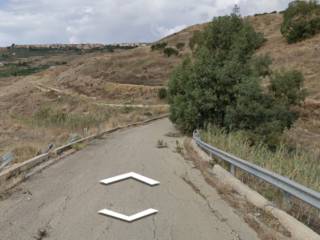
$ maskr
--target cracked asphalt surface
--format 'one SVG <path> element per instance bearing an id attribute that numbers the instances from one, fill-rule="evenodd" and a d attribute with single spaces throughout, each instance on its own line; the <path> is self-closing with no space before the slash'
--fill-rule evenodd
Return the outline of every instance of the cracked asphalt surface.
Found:
<path id="1" fill-rule="evenodd" d="M 215 190 L 205 182 L 200 172 L 175 151 L 177 138 L 164 137 L 166 133 L 175 131 L 169 120 L 164 119 L 145 126 L 124 130 L 107 136 L 103 139 L 95 141 L 84 149 L 60 161 L 32 177 L 20 185 L 10 197 L 0 202 L 0 240 L 24 240 L 45 239 L 68 240 L 97 240 L 101 239 L 116 240 L 214 240 L 249 240 L 258 239 L 257 235 L 235 212 L 227 203 L 223 201 Z M 108 186 L 98 183 L 103 179 L 132 171 L 154 179 L 160 181 L 160 186 L 151 187 L 134 180 L 123 181 Z M 104 208 L 130 215 L 149 208 L 160 210 L 157 214 L 131 223 L 127 223 L 119 220 L 100 215 L 96 212 Z M 168 148 L 160 149 L 156 147 L 158 139 L 162 139 L 168 143 Z M 44 232 L 46 236 L 40 237 L 39 230 Z"/>

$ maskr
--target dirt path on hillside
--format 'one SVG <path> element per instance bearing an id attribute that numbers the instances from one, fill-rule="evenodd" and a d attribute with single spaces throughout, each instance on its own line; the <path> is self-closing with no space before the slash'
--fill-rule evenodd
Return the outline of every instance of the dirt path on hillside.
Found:
<path id="1" fill-rule="evenodd" d="M 49 92 L 52 91 L 58 94 L 61 94 L 77 98 L 81 97 L 85 98 L 89 100 L 94 104 L 101 106 L 106 106 L 111 107 L 122 108 L 126 107 L 131 108 L 167 108 L 170 106 L 167 104 L 132 104 L 112 103 L 107 103 L 99 101 L 98 102 L 95 98 L 83 95 L 79 95 L 71 92 L 70 91 L 62 90 L 55 88 L 43 85 L 40 85 L 38 84 L 34 86 L 41 91 L 45 92 Z"/>

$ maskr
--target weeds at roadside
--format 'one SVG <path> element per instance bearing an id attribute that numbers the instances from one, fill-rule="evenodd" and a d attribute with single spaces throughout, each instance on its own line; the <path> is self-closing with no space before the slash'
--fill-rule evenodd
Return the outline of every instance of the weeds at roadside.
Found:
<path id="1" fill-rule="evenodd" d="M 176 148 L 175 149 L 177 153 L 182 154 L 183 154 L 183 148 L 179 141 L 177 139 L 176 142 Z"/>
<path id="2" fill-rule="evenodd" d="M 79 143 L 72 145 L 72 149 L 76 150 L 77 151 L 84 149 L 87 145 L 84 143 Z"/>
<path id="3" fill-rule="evenodd" d="M 168 147 L 167 143 L 160 139 L 157 141 L 157 148 L 161 149 L 164 148 L 168 148 Z"/>
<path id="4" fill-rule="evenodd" d="M 47 237 L 49 236 L 49 235 L 46 229 L 41 228 L 41 229 L 38 230 L 37 236 L 34 237 L 34 239 L 38 240 L 42 240 Z"/>
<path id="5" fill-rule="evenodd" d="M 202 161 L 197 154 L 190 145 L 190 141 L 185 141 L 184 144 L 186 150 L 188 154 L 184 155 L 185 160 L 192 161 L 195 167 L 200 170 L 206 182 L 211 186 L 216 189 L 219 194 L 225 200 L 234 208 L 237 209 L 236 213 L 246 221 L 250 226 L 256 230 L 260 238 L 264 240 L 274 239 L 278 239 L 276 234 L 270 234 L 270 228 L 281 234 L 290 237 L 291 234 L 281 224 L 278 219 L 277 219 L 263 209 L 260 209 L 254 206 L 244 198 L 235 191 L 231 186 L 218 182 L 212 174 L 208 171 L 209 165 L 206 161 Z M 198 192 L 197 188 L 193 189 Z"/>
<path id="6" fill-rule="evenodd" d="M 27 136 L 20 134 L 17 140 L 10 139 L 8 143 L 8 147 L 4 149 L 0 149 L 0 154 L 4 154 L 7 151 L 13 151 L 17 156 L 14 163 L 19 163 L 34 157 L 44 152 L 43 149 L 47 149 L 48 144 L 53 143 L 56 147 L 78 140 L 69 136 L 77 132 L 81 138 L 100 133 L 111 128 L 115 128 L 121 126 L 146 120 L 153 116 L 157 116 L 163 113 L 162 111 L 158 112 L 160 108 L 158 109 L 148 108 L 144 109 L 138 108 L 127 108 L 131 112 L 126 114 L 122 112 L 122 108 L 112 108 L 104 106 L 97 106 L 83 99 L 64 95 L 58 98 L 58 95 L 49 96 L 51 100 L 42 101 L 40 105 L 35 106 L 34 112 L 27 115 L 23 114 L 13 113 L 8 119 L 12 122 L 16 122 L 21 131 L 28 130 Z M 75 146 L 75 150 L 83 149 L 83 145 Z M 15 145 L 19 147 L 14 148 Z"/>
<path id="7" fill-rule="evenodd" d="M 26 157 L 27 159 L 30 158 L 35 157 L 40 150 L 40 152 L 42 151 L 38 148 L 34 146 L 30 145 L 27 145 L 23 146 L 17 146 L 17 147 L 13 149 L 13 153 L 15 157 L 13 163 L 18 163 L 23 162 L 23 161 Z"/>
<path id="8" fill-rule="evenodd" d="M 241 132 L 228 134 L 218 129 L 212 128 L 201 134 L 205 141 L 220 149 L 233 154 L 236 156 L 287 177 L 317 191 L 320 189 L 320 173 L 319 156 L 299 148 L 293 149 L 288 149 L 288 147 L 283 145 L 274 151 L 272 151 L 262 144 L 254 146 L 250 145 L 245 136 Z M 289 200 L 280 190 L 261 180 L 242 171 L 237 168 L 236 177 L 285 211 L 314 230 L 319 233 L 319 227 L 320 220 L 318 211 L 299 200 L 292 197 Z M 214 159 L 215 162 L 228 170 L 230 165 L 218 159 Z"/>
<path id="9" fill-rule="evenodd" d="M 287 177 L 297 182 L 315 190 L 320 191 L 320 176 L 319 153 L 311 153 L 299 148 L 293 149 L 289 149 L 289 147 L 281 144 L 275 151 L 271 151 L 268 147 L 263 144 L 252 146 L 246 136 L 240 132 L 231 133 L 227 134 L 222 130 L 211 128 L 206 132 L 202 132 L 202 136 L 205 141 L 220 149 L 230 153 L 238 157 L 253 163 Z"/>

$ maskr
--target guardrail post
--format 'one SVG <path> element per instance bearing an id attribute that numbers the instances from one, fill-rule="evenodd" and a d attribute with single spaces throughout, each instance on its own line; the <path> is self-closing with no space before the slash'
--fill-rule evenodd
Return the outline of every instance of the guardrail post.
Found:
<path id="1" fill-rule="evenodd" d="M 283 195 L 282 193 L 283 197 L 282 204 L 283 206 L 282 207 L 286 210 L 288 211 L 289 210 L 292 208 L 292 205 L 290 200 L 291 196 L 290 194 L 284 191 L 282 191 Z"/>
<path id="2" fill-rule="evenodd" d="M 83 131 L 83 136 L 86 137 L 88 136 L 88 128 L 84 128 Z"/>
<path id="3" fill-rule="evenodd" d="M 236 170 L 234 165 L 230 164 L 230 172 L 234 177 L 235 175 L 235 170 Z"/>

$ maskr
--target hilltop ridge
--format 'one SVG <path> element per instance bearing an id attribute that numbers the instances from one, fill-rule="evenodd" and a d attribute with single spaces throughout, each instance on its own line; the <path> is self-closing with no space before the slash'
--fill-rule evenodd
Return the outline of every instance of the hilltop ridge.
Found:
<path id="1" fill-rule="evenodd" d="M 39 140 L 30 123 L 44 106 L 50 106 L 57 112 L 74 114 L 81 117 L 106 111 L 109 115 L 107 119 L 98 115 L 97 119 L 103 121 L 107 126 L 119 124 L 120 115 L 124 122 L 132 121 L 133 117 L 126 116 L 128 112 L 134 114 L 136 118 L 144 118 L 148 116 L 163 113 L 165 109 L 148 109 L 139 113 L 126 108 L 115 111 L 108 108 L 97 107 L 96 104 L 112 103 L 117 104 L 143 104 L 156 105 L 166 103 L 158 97 L 158 90 L 165 87 L 172 71 L 182 60 L 186 56 L 191 53 L 189 46 L 190 39 L 194 32 L 203 30 L 207 23 L 194 25 L 158 41 L 167 42 L 169 47 L 176 48 L 177 44 L 182 43 L 184 47 L 179 50 L 178 56 L 167 57 L 162 51 L 152 51 L 149 45 L 140 45 L 131 49 L 117 49 L 111 52 L 98 49 L 82 53 L 72 52 L 52 53 L 42 56 L 24 57 L 20 59 L 15 59 L 13 63 L 18 64 L 22 61 L 30 66 L 49 65 L 46 70 L 24 77 L 14 77 L 0 78 L 0 116 L 3 120 L 0 124 L 0 132 L 3 137 L 0 141 L 0 154 L 13 148 L 23 142 L 28 142 L 28 147 L 37 149 L 50 142 L 65 140 L 70 132 L 57 126 L 51 126 L 41 130 L 41 135 L 48 139 L 47 142 Z M 292 129 L 285 134 L 287 141 L 304 146 L 311 149 L 320 149 L 320 57 L 320 34 L 310 39 L 294 44 L 288 44 L 279 32 L 283 16 L 279 13 L 273 13 L 247 17 L 257 31 L 263 32 L 267 40 L 265 44 L 255 54 L 269 54 L 273 61 L 272 68 L 277 70 L 286 69 L 295 69 L 301 71 L 305 77 L 305 87 L 309 94 L 305 105 L 300 108 L 301 117 Z M 78 46 L 89 46 L 84 43 Z M 51 90 L 56 88 L 60 93 Z"/>

